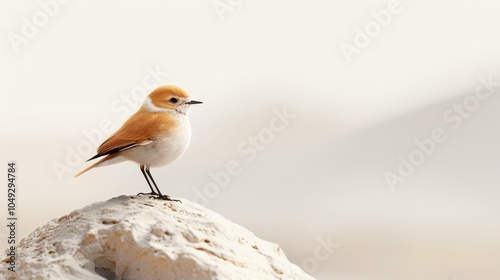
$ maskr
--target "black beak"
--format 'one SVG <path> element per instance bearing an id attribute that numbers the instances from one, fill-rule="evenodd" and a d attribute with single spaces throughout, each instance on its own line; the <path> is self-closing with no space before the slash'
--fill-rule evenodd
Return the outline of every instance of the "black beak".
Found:
<path id="1" fill-rule="evenodd" d="M 192 105 L 195 104 L 201 104 L 204 102 L 192 100 L 188 102 L 185 103 L 188 104 Z"/>

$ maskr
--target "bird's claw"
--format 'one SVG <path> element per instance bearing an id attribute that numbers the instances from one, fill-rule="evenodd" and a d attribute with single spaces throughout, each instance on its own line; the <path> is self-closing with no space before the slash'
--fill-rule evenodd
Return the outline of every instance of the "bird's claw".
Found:
<path id="1" fill-rule="evenodd" d="M 178 202 L 182 203 L 182 201 L 175 199 L 170 198 L 170 196 L 168 195 L 164 195 L 156 193 L 157 192 L 144 193 L 140 192 L 142 193 L 138 193 L 137 196 L 144 195 L 149 195 L 149 199 L 156 199 L 170 201 L 174 202 Z"/>

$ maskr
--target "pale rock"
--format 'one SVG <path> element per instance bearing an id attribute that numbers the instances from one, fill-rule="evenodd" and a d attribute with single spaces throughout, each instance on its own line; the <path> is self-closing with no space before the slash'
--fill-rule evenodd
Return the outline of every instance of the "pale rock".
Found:
<path id="1" fill-rule="evenodd" d="M 122 196 L 103 202 L 95 203 L 54 220 L 36 230 L 19 243 L 18 250 L 18 263 L 15 274 L 7 270 L 8 265 L 4 260 L 1 264 L 0 279 L 34 279 L 38 280 L 53 279 L 181 279 L 257 279 L 262 280 L 269 279 L 298 280 L 314 279 L 288 260 L 278 245 L 259 239 L 252 233 L 218 214 L 190 201 L 183 199 L 181 203 L 150 199 L 146 196 L 133 197 Z"/>

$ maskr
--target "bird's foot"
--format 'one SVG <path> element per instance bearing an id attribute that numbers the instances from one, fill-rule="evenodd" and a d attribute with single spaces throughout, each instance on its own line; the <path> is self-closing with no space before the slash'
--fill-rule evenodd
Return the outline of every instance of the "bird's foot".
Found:
<path id="1" fill-rule="evenodd" d="M 158 195 L 158 194 L 154 192 L 149 192 L 151 193 L 139 193 L 136 195 Z"/>
<path id="2" fill-rule="evenodd" d="M 149 195 L 149 198 L 155 197 L 160 195 L 154 192 L 149 192 L 151 193 L 138 193 L 137 196 L 144 195 Z"/>
<path id="3" fill-rule="evenodd" d="M 169 201 L 182 203 L 182 201 L 177 199 L 173 199 L 169 197 L 171 196 L 165 195 L 159 195 L 153 198 L 163 200 Z"/>

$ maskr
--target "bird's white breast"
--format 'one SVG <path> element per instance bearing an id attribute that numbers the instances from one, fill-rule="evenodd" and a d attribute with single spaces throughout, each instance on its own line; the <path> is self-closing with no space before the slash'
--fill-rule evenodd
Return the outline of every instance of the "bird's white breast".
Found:
<path id="1" fill-rule="evenodd" d="M 185 152 L 189 145 L 191 138 L 191 127 L 188 119 L 186 115 L 176 114 L 175 115 L 178 125 L 167 134 L 169 135 L 165 135 L 153 140 L 153 142 L 143 146 L 139 146 L 123 152 L 123 156 L 130 160 L 137 162 L 139 164 L 151 167 L 158 167 L 168 165 L 177 159 Z"/>

